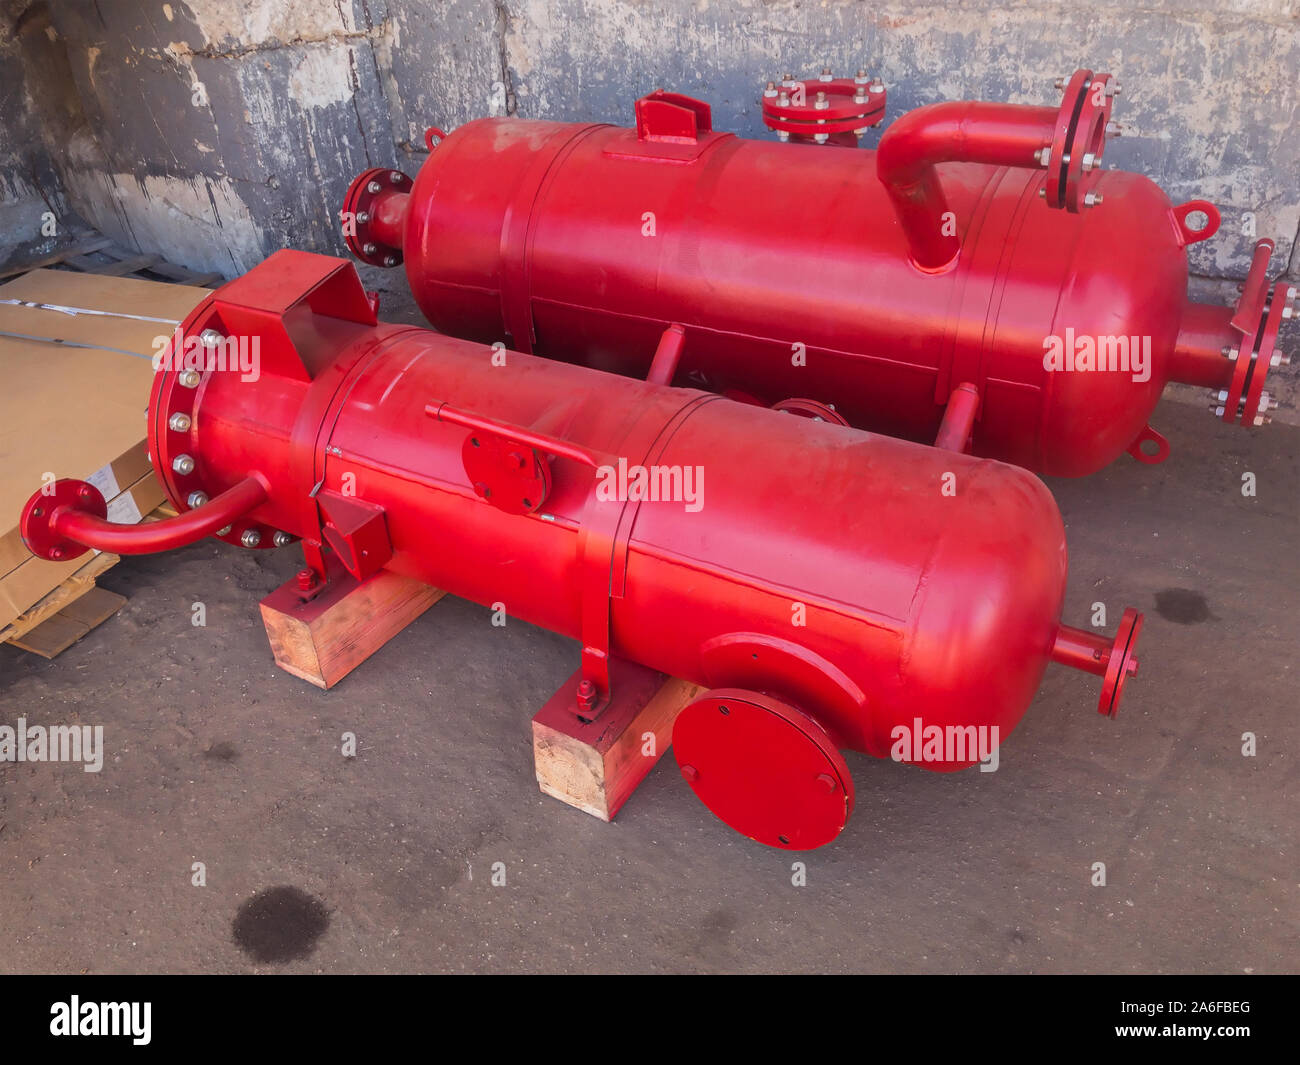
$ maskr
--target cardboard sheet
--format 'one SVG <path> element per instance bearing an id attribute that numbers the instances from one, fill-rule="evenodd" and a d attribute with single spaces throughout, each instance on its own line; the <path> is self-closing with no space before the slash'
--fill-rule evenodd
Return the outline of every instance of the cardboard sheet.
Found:
<path id="1" fill-rule="evenodd" d="M 47 474 L 92 480 L 111 502 L 150 474 L 145 448 L 147 405 L 153 377 L 152 360 L 159 337 L 169 336 L 178 322 L 209 293 L 201 288 L 64 271 L 38 270 L 0 286 L 0 491 L 0 626 L 25 610 L 84 562 L 52 563 L 32 559 L 22 546 L 17 526 L 22 507 Z M 12 300 L 74 308 L 80 313 L 13 305 Z M 118 502 L 115 521 L 132 515 L 131 499 Z M 161 494 L 156 483 L 140 490 L 141 500 Z"/>

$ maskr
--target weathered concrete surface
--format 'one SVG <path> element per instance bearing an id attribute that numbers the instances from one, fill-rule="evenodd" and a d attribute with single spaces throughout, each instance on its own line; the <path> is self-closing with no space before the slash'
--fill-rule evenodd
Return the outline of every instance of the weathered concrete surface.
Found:
<path id="1" fill-rule="evenodd" d="M 1292 250 L 1300 220 L 1300 76 L 1300 6 L 1275 0 L 1224 3 L 1074 4 L 1033 2 L 891 3 L 712 0 L 658 4 L 610 0 L 527 0 L 510 6 L 509 57 L 521 115 L 628 123 L 633 99 L 659 85 L 701 97 L 714 105 L 715 126 L 755 137 L 770 136 L 762 125 L 756 96 L 764 81 L 784 73 L 813 74 L 829 63 L 838 72 L 865 67 L 888 83 L 893 117 L 926 103 L 954 99 L 985 99 L 1037 104 L 1056 103 L 1053 81 L 1081 64 L 1114 72 L 1124 88 L 1116 113 L 1126 132 L 1107 152 L 1108 164 L 1144 173 L 1163 186 L 1175 202 L 1206 197 L 1225 209 L 1223 235 L 1193 251 L 1193 271 L 1215 277 L 1243 277 L 1256 233 L 1279 237 L 1278 266 L 1300 267 Z"/>
<path id="2" fill-rule="evenodd" d="M 350 174 L 368 165 L 396 162 L 368 29 L 331 3 L 258 5 L 224 3 L 107 5 L 73 2 L 50 12 L 83 109 L 69 134 L 91 131 L 95 150 L 80 155 L 70 151 L 63 170 L 70 197 L 90 221 L 109 234 L 192 267 L 231 275 L 248 269 L 275 248 L 290 245 L 340 251 L 334 219 Z"/>
<path id="3" fill-rule="evenodd" d="M 0 34 L 0 263 L 16 257 L 34 258 L 56 247 L 66 228 L 69 207 L 61 176 L 43 132 L 42 111 L 66 106 L 66 101 L 32 98 L 33 86 L 26 74 L 28 58 L 38 50 L 50 26 L 43 10 L 24 13 L 10 0 L 0 0 L 0 23 L 6 30 Z"/>
<path id="4" fill-rule="evenodd" d="M 639 0 L 289 0 L 118 4 L 0 0 L 0 14 L 15 32 L 4 42 L 0 94 L 7 118 L 0 139 L 0 244 L 27 241 L 47 197 L 61 212 L 75 210 L 112 237 L 189 266 L 233 276 L 284 245 L 346 255 L 336 215 L 350 177 L 368 165 L 418 168 L 425 155 L 422 131 L 490 114 L 627 123 L 635 97 L 660 85 L 708 99 L 719 127 L 765 138 L 756 103 L 761 83 L 784 72 L 869 69 L 890 84 L 892 116 L 938 99 L 971 98 L 1050 103 L 1054 78 L 1085 62 L 1116 72 L 1125 88 L 1117 113 L 1127 132 L 1108 152 L 1109 164 L 1146 172 L 1176 200 L 1205 197 L 1221 205 L 1225 222 L 1218 236 L 1192 250 L 1193 273 L 1210 282 L 1242 278 L 1257 235 L 1277 238 L 1274 268 L 1300 281 L 1300 135 L 1300 4 L 1295 0 L 1154 0 L 1137 10 L 1116 0 L 1080 6 L 1019 0 L 866 4 L 855 0 L 670 0 L 656 4 Z M 1290 419 L 1300 363 L 1273 376 Z M 1284 338 L 1293 349 L 1298 331 L 1292 323 Z"/>
<path id="5" fill-rule="evenodd" d="M 962 97 L 1050 103 L 1053 79 L 1081 61 L 1116 71 L 1126 88 L 1119 112 L 1128 132 L 1111 150 L 1112 164 L 1143 171 L 1178 198 L 1209 197 L 1225 209 L 1222 236 L 1193 251 L 1194 272 L 1211 277 L 1241 277 L 1255 233 L 1279 237 L 1278 262 L 1299 270 L 1293 243 L 1300 224 L 1300 139 L 1295 136 L 1300 94 L 1300 17 L 1295 0 L 1157 1 L 1137 10 L 1113 0 L 1089 7 L 1039 2 L 889 3 L 722 0 L 564 0 L 454 0 L 430 5 L 409 0 L 336 0 L 106 4 L 72 0 L 50 7 L 46 17 L 81 106 L 80 125 L 98 149 L 60 160 L 74 204 L 100 226 L 191 266 L 235 272 L 284 244 L 338 251 L 335 211 L 348 178 L 364 165 L 419 164 L 427 125 L 449 128 L 484 114 L 511 112 L 537 117 L 627 122 L 635 97 L 659 85 L 698 95 L 713 103 L 718 127 L 764 137 L 755 98 L 764 79 L 784 72 L 865 66 L 889 83 L 892 115 L 932 101 Z M 43 115 L 50 93 L 36 99 L 37 116 L 60 134 L 76 117 Z M 14 22 L 43 6 L 4 0 Z"/>
<path id="6" fill-rule="evenodd" d="M 208 542 L 174 555 L 125 559 L 103 582 L 131 598 L 125 610 L 52 663 L 0 645 L 0 723 L 103 724 L 108 757 L 99 775 L 68 765 L 0 764 L 0 972 L 485 971 L 1294 972 L 1300 953 L 1297 810 L 1300 733 L 1294 646 L 1300 577 L 1293 540 L 1300 494 L 1300 428 L 1249 437 L 1174 403 L 1158 417 L 1175 450 L 1162 468 L 1122 461 L 1094 478 L 1052 484 L 1070 528 L 1071 574 L 1066 617 L 1084 625 L 1094 602 L 1145 609 L 1140 669 L 1114 722 L 1096 714 L 1097 679 L 1054 667 L 994 773 L 934 774 L 850 754 L 857 812 L 835 845 L 803 856 L 772 851 L 739 837 L 709 815 L 673 771 L 670 754 L 610 826 L 540 795 L 533 777 L 528 718 L 575 667 L 572 643 L 517 622 L 493 628 L 487 611 L 447 598 L 331 692 L 323 692 L 274 669 L 257 616 L 257 599 L 294 573 L 296 550 L 251 554 Z M 237 916 L 250 898 L 277 886 L 304 892 L 307 921 L 283 911 L 267 922 L 266 937 L 288 960 L 261 963 Z M 342 732 L 358 735 L 357 759 L 340 757 Z M 792 861 L 807 862 L 807 887 L 792 886 Z M 1256 473 L 1258 496 L 1241 496 L 1241 474 Z M 207 604 L 207 628 L 191 625 L 193 602 Z M 1106 863 L 1106 887 L 1092 887 L 1093 862 Z M 206 887 L 192 886 L 193 862 L 206 863 Z M 1256 735 L 1257 755 L 1242 756 L 1244 732 Z M 492 864 L 501 862 L 507 882 L 492 886 Z"/>

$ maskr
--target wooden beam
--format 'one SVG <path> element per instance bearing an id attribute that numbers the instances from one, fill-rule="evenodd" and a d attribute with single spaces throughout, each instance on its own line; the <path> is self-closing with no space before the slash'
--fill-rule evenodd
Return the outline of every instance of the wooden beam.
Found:
<path id="1" fill-rule="evenodd" d="M 117 612 L 127 601 L 124 596 L 98 587 L 91 587 L 76 599 L 54 614 L 21 635 L 7 640 L 13 645 L 51 660 Z"/>
<path id="2" fill-rule="evenodd" d="M 187 268 L 170 263 L 164 260 L 160 260 L 149 267 L 150 271 L 177 283 L 193 286 L 203 287 L 224 279 L 217 273 L 197 273 Z"/>
<path id="3" fill-rule="evenodd" d="M 294 578 L 261 601 L 261 613 L 276 663 L 282 669 L 321 688 L 330 688 L 443 597 L 445 593 L 414 580 L 383 570 L 359 583 L 340 568 L 331 573 L 331 582 L 315 598 L 303 602 Z"/>
<path id="4" fill-rule="evenodd" d="M 87 255 L 104 249 L 113 243 L 109 238 L 98 237 L 81 241 L 56 252 L 20 265 L 6 266 L 0 273 L 0 280 L 27 273 L 33 270 L 54 266 L 62 263 L 71 256 Z"/>
<path id="5" fill-rule="evenodd" d="M 102 276 L 123 276 L 150 268 L 160 260 L 157 255 L 137 255 L 116 261 L 104 263 L 95 263 L 84 256 L 69 257 L 67 263 L 82 271 Z"/>
<path id="6" fill-rule="evenodd" d="M 583 722 L 572 711 L 580 671 L 574 674 L 533 719 L 534 761 L 540 791 L 605 821 L 610 822 L 671 744 L 672 727 L 679 712 L 704 690 L 701 686 L 658 674 L 627 662 L 611 661 L 611 687 L 615 694 L 612 704 L 595 721 Z"/>

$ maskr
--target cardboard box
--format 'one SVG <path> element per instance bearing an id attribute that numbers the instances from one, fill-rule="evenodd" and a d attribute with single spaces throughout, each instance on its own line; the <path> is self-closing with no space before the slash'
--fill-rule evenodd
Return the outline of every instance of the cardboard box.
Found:
<path id="1" fill-rule="evenodd" d="M 92 555 L 88 553 L 68 562 L 52 563 L 27 555 L 23 562 L 0 579 L 0 630 L 18 618 L 65 579 L 79 571 Z M 108 503 L 108 520 L 124 524 L 136 524 L 165 500 L 165 492 L 151 470 L 124 491 L 117 493 Z"/>
<path id="2" fill-rule="evenodd" d="M 146 415 L 153 374 L 152 359 L 162 341 L 208 292 L 195 287 L 53 270 L 36 270 L 0 287 L 0 368 L 5 386 L 0 392 L 0 628 L 8 624 L 82 566 L 86 558 L 58 564 L 32 558 L 23 547 L 17 525 L 23 504 L 42 485 L 44 474 L 90 480 L 110 499 L 112 520 L 137 520 L 163 500 L 160 487 L 150 473 L 146 450 Z"/>

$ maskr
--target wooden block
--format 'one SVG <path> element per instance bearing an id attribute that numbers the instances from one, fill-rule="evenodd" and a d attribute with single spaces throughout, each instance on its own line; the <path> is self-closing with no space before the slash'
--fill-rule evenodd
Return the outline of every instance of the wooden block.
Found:
<path id="1" fill-rule="evenodd" d="M 216 281 L 222 281 L 221 275 L 216 273 L 197 273 L 186 268 L 168 262 L 163 259 L 151 265 L 148 269 L 152 272 L 180 284 L 195 286 L 207 286 Z"/>
<path id="2" fill-rule="evenodd" d="M 332 573 L 329 586 L 306 604 L 299 598 L 296 579 L 286 583 L 261 601 L 262 616 L 277 666 L 321 688 L 330 688 L 446 594 L 413 579 L 382 571 L 359 583 L 340 568 Z"/>
<path id="3" fill-rule="evenodd" d="M 86 255 L 105 249 L 112 243 L 108 238 L 99 237 L 84 240 L 67 248 L 36 260 L 0 271 L 0 280 L 19 275 L 38 269 L 49 267 L 59 264 L 71 256 Z"/>
<path id="4" fill-rule="evenodd" d="M 533 719 L 535 772 L 542 792 L 608 822 L 612 819 L 671 744 L 672 727 L 679 712 L 705 689 L 700 686 L 614 660 L 611 667 L 611 685 L 615 693 L 614 703 L 592 723 L 581 722 L 570 709 L 581 671 L 575 673 Z"/>
<path id="5" fill-rule="evenodd" d="M 38 654 L 48 659 L 53 658 L 90 631 L 82 624 L 59 614 L 55 614 L 21 636 L 8 640 L 10 644 L 24 650 Z"/>
<path id="6" fill-rule="evenodd" d="M 123 276 L 141 271 L 150 268 L 159 261 L 159 257 L 155 255 L 139 255 L 126 258 L 114 263 L 91 267 L 88 271 L 104 276 Z"/>
<path id="7" fill-rule="evenodd" d="M 52 659 L 117 612 L 126 601 L 125 597 L 102 588 L 91 587 L 82 595 L 20 636 L 11 638 L 8 642 L 24 650 Z"/>

